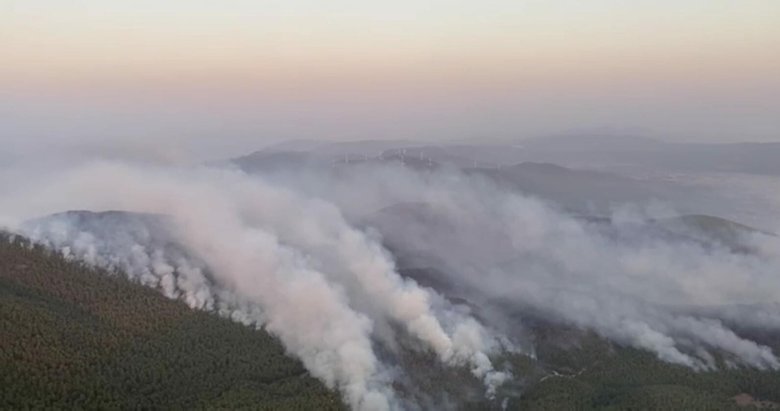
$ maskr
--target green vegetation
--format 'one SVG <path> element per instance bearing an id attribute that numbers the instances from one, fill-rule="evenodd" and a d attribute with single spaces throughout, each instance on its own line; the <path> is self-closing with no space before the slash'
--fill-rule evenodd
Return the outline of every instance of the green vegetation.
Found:
<path id="1" fill-rule="evenodd" d="M 764 406 L 771 407 L 780 404 L 780 371 L 762 371 L 750 368 L 729 369 L 722 365 L 719 372 L 697 372 L 685 367 L 673 365 L 660 361 L 648 352 L 616 346 L 587 332 L 577 340 L 576 346 L 562 347 L 548 336 L 557 332 L 549 329 L 537 333 L 541 338 L 538 355 L 540 362 L 545 364 L 549 374 L 530 385 L 523 395 L 520 402 L 512 405 L 522 409 L 612 409 L 616 410 L 673 409 L 698 410 L 739 409 L 734 398 L 740 394 L 747 394 L 756 399 L 765 401 Z M 780 338 L 773 336 L 773 349 L 777 352 Z M 565 337 L 571 338 L 571 331 L 567 329 Z"/>
<path id="2" fill-rule="evenodd" d="M 183 302 L 168 300 L 157 292 L 114 275 L 94 270 L 22 241 L 10 242 L 2 235 L 0 246 L 0 409 L 258 409 L 279 410 L 344 409 L 339 396 L 308 375 L 301 363 L 287 356 L 279 342 L 269 335 L 208 313 L 191 310 Z"/>
<path id="3" fill-rule="evenodd" d="M 0 409 L 215 409 L 328 410 L 345 408 L 338 395 L 308 375 L 301 363 L 285 355 L 282 345 L 269 335 L 205 312 L 191 310 L 181 302 L 169 300 L 156 292 L 118 276 L 95 270 L 19 240 L 12 242 L 0 237 Z M 618 346 L 590 333 L 541 323 L 533 328 L 537 359 L 511 354 L 493 360 L 511 369 L 515 378 L 499 389 L 496 400 L 485 400 L 483 385 L 465 369 L 441 366 L 431 353 L 421 353 L 409 348 L 396 353 L 397 366 L 407 372 L 393 384 L 399 394 L 426 409 L 458 406 L 460 410 L 500 409 L 505 399 L 508 409 L 554 410 L 585 409 L 703 409 L 740 409 L 734 398 L 740 394 L 744 408 L 773 407 L 780 404 L 780 372 L 741 368 L 701 373 L 659 361 L 651 353 Z M 780 335 L 765 332 L 755 338 L 780 353 Z"/>

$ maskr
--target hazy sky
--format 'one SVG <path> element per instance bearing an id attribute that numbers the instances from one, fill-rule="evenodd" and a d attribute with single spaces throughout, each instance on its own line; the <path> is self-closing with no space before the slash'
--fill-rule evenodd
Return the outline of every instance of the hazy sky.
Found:
<path id="1" fill-rule="evenodd" d="M 0 0 L 0 137 L 19 144 L 61 141 L 121 142 L 129 147 L 157 144 L 209 152 L 216 146 L 227 152 L 261 146 L 264 142 L 290 138 L 420 138 L 523 137 L 593 128 L 634 131 L 664 139 L 711 141 L 780 140 L 780 0 L 632 0 L 529 0 L 401 0 L 387 1 L 351 0 L 207 1 L 203 0 L 133 1 L 89 0 Z"/>

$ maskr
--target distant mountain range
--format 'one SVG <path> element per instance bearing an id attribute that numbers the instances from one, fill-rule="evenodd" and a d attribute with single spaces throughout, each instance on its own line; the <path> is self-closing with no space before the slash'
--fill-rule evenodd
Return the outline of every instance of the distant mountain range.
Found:
<path id="1" fill-rule="evenodd" d="M 487 166 L 484 162 L 468 161 L 462 156 L 453 155 L 445 148 L 421 147 L 417 148 L 383 150 L 373 156 L 348 154 L 335 155 L 318 152 L 260 151 L 231 160 L 233 164 L 250 173 L 288 173 L 305 168 L 317 168 L 325 172 L 350 172 L 352 166 L 371 164 L 392 164 L 418 170 L 430 170 L 446 167 L 456 167 L 468 175 L 489 179 L 512 190 L 544 199 L 574 213 L 597 214 L 608 214 L 621 205 L 654 202 L 674 205 L 681 213 L 704 213 L 719 214 L 719 203 L 716 194 L 705 188 L 668 181 L 632 178 L 612 172 L 570 168 L 551 163 L 525 162 L 504 166 Z"/>
<path id="2" fill-rule="evenodd" d="M 261 151 L 265 155 L 288 152 L 303 153 L 326 162 L 344 159 L 377 158 L 385 154 L 401 153 L 410 158 L 418 158 L 444 164 L 451 164 L 463 167 L 493 167 L 504 166 L 525 162 L 547 162 L 568 166 L 583 167 L 628 167 L 698 172 L 734 172 L 767 175 L 780 175 L 780 142 L 752 143 L 671 143 L 644 137 L 589 134 L 576 135 L 563 135 L 512 141 L 511 140 L 459 143 L 424 144 L 400 140 L 340 142 L 318 142 L 292 141 L 271 146 Z M 245 162 L 260 154 L 256 153 L 236 160 Z"/>

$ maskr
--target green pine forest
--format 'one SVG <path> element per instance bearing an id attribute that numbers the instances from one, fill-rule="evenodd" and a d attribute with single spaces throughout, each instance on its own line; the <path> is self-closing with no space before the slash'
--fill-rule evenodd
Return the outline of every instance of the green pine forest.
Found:
<path id="1" fill-rule="evenodd" d="M 205 312 L 192 310 L 182 302 L 170 300 L 155 291 L 114 275 L 87 268 L 81 264 L 67 261 L 56 254 L 19 240 L 12 242 L 0 240 L 0 409 L 211 409 L 336 410 L 344 408 L 340 397 L 308 374 L 300 362 L 286 355 L 280 343 L 268 334 Z"/>
<path id="2" fill-rule="evenodd" d="M 287 355 L 279 341 L 262 330 L 256 330 L 209 313 L 190 309 L 182 302 L 167 299 L 156 291 L 126 280 L 122 276 L 93 269 L 17 238 L 14 242 L 4 238 L 0 242 L 0 409 L 249 409 L 272 410 L 336 410 L 346 408 L 339 395 L 308 375 L 301 363 Z M 549 410 L 595 409 L 630 410 L 699 410 L 780 408 L 780 372 L 744 368 L 729 369 L 721 359 L 721 372 L 699 372 L 659 361 L 650 353 L 618 346 L 588 332 L 544 325 L 529 327 L 534 336 L 535 359 L 522 355 L 504 355 L 493 362 L 512 371 L 514 378 L 500 389 L 496 400 L 485 400 L 480 382 L 463 369 L 452 369 L 438 365 L 432 355 L 410 351 L 398 357 L 407 377 L 395 386 L 400 395 L 427 409 L 516 409 Z M 767 334 L 750 336 L 780 352 L 780 335 Z"/>

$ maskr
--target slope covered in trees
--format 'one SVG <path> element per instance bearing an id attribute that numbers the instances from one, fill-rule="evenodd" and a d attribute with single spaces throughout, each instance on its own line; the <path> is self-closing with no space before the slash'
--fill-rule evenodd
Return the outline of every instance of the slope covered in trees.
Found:
<path id="1" fill-rule="evenodd" d="M 207 312 L 191 310 L 183 303 L 165 298 L 157 291 L 132 282 L 119 275 L 90 268 L 20 239 L 9 241 L 4 235 L 0 245 L 0 409 L 51 408 L 118 409 L 260 409 L 277 410 L 344 409 L 340 396 L 309 376 L 299 361 L 286 356 L 283 348 L 274 337 Z M 511 370 L 514 378 L 499 389 L 497 400 L 486 400 L 480 383 L 467 370 L 437 366 L 432 354 L 403 349 L 396 357 L 404 374 L 394 385 L 402 398 L 425 409 L 579 409 L 739 409 L 738 405 L 774 407 L 780 404 L 780 372 L 741 367 L 731 368 L 720 357 L 718 371 L 699 372 L 660 361 L 650 353 L 617 345 L 588 332 L 541 321 L 525 330 L 534 337 L 535 357 L 509 353 L 493 360 Z M 780 352 L 780 336 L 766 332 L 754 338 Z"/>
<path id="2" fill-rule="evenodd" d="M 780 372 L 743 367 L 727 366 L 719 357 L 719 368 L 712 371 L 695 371 L 689 368 L 660 361 L 648 352 L 616 345 L 587 332 L 582 333 L 546 327 L 536 330 L 539 363 L 544 364 L 545 372 L 528 387 L 519 401 L 514 403 L 517 408 L 538 410 L 561 409 L 663 410 L 678 409 L 740 409 L 735 397 L 742 396 L 762 401 L 763 406 L 769 408 L 780 407 Z M 771 345 L 776 352 L 780 346 L 780 337 L 766 335 L 761 341 Z"/>
<path id="3" fill-rule="evenodd" d="M 265 332 L 251 329 L 209 313 L 190 310 L 184 303 L 167 299 L 156 291 L 133 283 L 118 276 L 91 269 L 18 239 L 12 242 L 3 236 L 0 246 L 0 401 L 0 409 L 51 408 L 122 409 L 176 408 L 181 409 L 342 409 L 343 405 L 337 393 L 330 391 L 306 372 L 301 363 L 287 356 L 279 342 Z"/>

